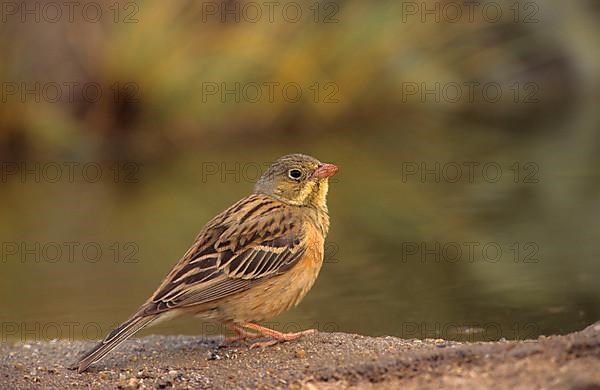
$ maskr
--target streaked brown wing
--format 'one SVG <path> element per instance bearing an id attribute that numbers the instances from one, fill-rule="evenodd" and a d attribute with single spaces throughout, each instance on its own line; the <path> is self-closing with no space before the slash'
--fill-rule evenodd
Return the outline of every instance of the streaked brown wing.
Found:
<path id="1" fill-rule="evenodd" d="M 296 264 L 305 252 L 307 244 L 302 225 L 294 215 L 290 207 L 263 195 L 253 195 L 239 202 L 211 221 L 199 235 L 194 245 L 182 260 L 169 275 L 151 299 L 152 312 L 205 303 L 223 298 L 245 290 L 266 279 L 284 272 Z"/>

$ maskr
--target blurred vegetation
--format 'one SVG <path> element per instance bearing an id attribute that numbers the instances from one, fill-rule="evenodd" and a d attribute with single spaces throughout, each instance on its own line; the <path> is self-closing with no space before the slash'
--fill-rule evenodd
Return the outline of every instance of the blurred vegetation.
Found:
<path id="1" fill-rule="evenodd" d="M 0 114 L 0 145 L 20 158 L 28 151 L 78 155 L 83 149 L 94 156 L 114 158 L 154 158 L 170 154 L 175 149 L 200 146 L 207 137 L 284 137 L 290 134 L 378 132 L 392 128 L 399 139 L 412 129 L 436 131 L 432 141 L 442 145 L 455 134 L 448 122 L 463 127 L 472 127 L 490 137 L 507 132 L 509 137 L 521 137 L 547 131 L 548 126 L 572 112 L 577 100 L 589 98 L 598 74 L 596 13 L 592 6 L 538 3 L 539 10 L 527 8 L 535 1 L 521 2 L 519 16 L 513 12 L 515 1 L 497 2 L 505 14 L 493 24 L 476 13 L 472 23 L 465 16 L 459 24 L 443 14 L 438 24 L 432 15 L 423 24 L 421 14 L 408 14 L 405 2 L 383 1 L 373 4 L 356 1 L 340 1 L 337 9 L 327 8 L 334 2 L 322 2 L 318 19 L 336 23 L 315 23 L 312 2 L 300 2 L 305 16 L 297 23 L 289 23 L 276 11 L 273 24 L 265 16 L 253 24 L 242 16 L 239 24 L 229 15 L 223 24 L 219 15 L 207 14 L 207 2 L 230 8 L 235 1 L 219 2 L 182 1 L 174 4 L 140 1 L 137 9 L 122 1 L 116 17 L 110 2 L 100 2 L 105 13 L 98 23 L 90 23 L 77 8 L 73 23 L 23 22 L 19 16 L 8 16 L 1 39 L 4 56 L 0 69 L 4 81 L 48 84 L 52 81 L 63 86 L 63 97 L 57 102 L 20 100 L 10 95 Z M 503 99 L 491 105 L 476 94 L 474 103 L 468 101 L 435 103 L 403 95 L 403 83 L 497 82 L 505 87 Z M 299 103 L 289 103 L 281 98 L 236 104 L 231 97 L 225 104 L 218 97 L 203 100 L 202 83 L 260 83 L 273 81 L 283 84 L 293 82 L 303 87 L 304 97 Z M 516 104 L 507 89 L 516 82 L 537 84 L 537 104 Z M 319 82 L 321 88 L 330 81 L 339 87 L 336 104 L 325 104 L 323 95 L 316 103 L 307 87 Z M 99 85 L 104 96 L 91 102 L 81 90 L 85 84 Z M 65 83 L 79 83 L 72 97 L 67 95 Z M 431 7 L 453 2 L 429 2 Z"/>
<path id="2" fill-rule="evenodd" d="M 402 323 L 501 322 L 506 337 L 515 324 L 536 324 L 533 334 L 573 330 L 599 318 L 600 299 L 597 239 L 600 229 L 598 156 L 600 115 L 600 43 L 599 8 L 591 2 L 497 1 L 505 15 L 494 24 L 480 17 L 458 23 L 442 17 L 439 23 L 406 14 L 403 1 L 323 1 L 317 24 L 310 11 L 315 2 L 299 2 L 308 16 L 293 24 L 277 16 L 273 24 L 264 19 L 255 23 L 206 16 L 206 1 L 136 2 L 139 9 L 120 1 L 118 23 L 113 22 L 112 1 L 101 2 L 106 16 L 99 22 L 23 23 L 17 18 L 7 18 L 0 36 L 0 76 L 4 83 L 95 85 L 102 91 L 102 98 L 88 100 L 79 88 L 55 102 L 8 96 L 0 106 L 0 161 L 98 161 L 109 166 L 115 162 L 134 161 L 143 165 L 139 182 L 115 190 L 114 183 L 53 185 L 41 183 L 2 182 L 1 241 L 129 241 L 139 243 L 140 264 L 129 267 L 108 262 L 70 265 L 5 263 L 0 295 L 7 296 L 17 290 L 22 298 L 9 305 L 4 317 L 29 321 L 52 318 L 113 323 L 127 316 L 167 271 L 206 220 L 251 189 L 250 181 L 199 180 L 202 163 L 267 162 L 290 151 L 304 151 L 343 167 L 331 190 L 332 242 L 336 243 L 339 262 L 327 264 L 315 289 L 299 309 L 283 317 L 305 325 L 336 323 L 337 329 L 375 334 L 402 334 Z M 536 242 L 540 248 L 540 263 L 533 265 L 399 261 L 402 242 L 472 242 Z M 499 183 L 408 183 L 401 179 L 402 162 L 498 161 L 506 170 L 515 162 L 533 162 L 541 169 L 536 185 L 515 184 L 508 176 Z M 292 103 L 279 96 L 254 103 L 205 95 L 206 83 L 266 83 L 298 83 L 304 92 L 301 101 Z M 469 83 L 502 85 L 503 97 L 493 103 L 478 93 L 472 102 L 407 95 L 407 85 Z M 334 23 L 323 23 L 330 4 L 337 4 Z M 25 293 L 35 286 L 49 292 L 42 297 Z M 533 86 L 535 102 L 527 102 L 528 85 Z M 134 23 L 121 22 L 135 9 Z M 40 313 L 30 306 L 35 300 L 43 309 Z M 332 90 L 337 102 L 325 101 Z M 318 83 L 319 99 L 310 88 Z M 427 2 L 444 6 L 451 1 Z M 214 2 L 233 6 L 236 1 Z M 521 11 L 515 21 L 514 6 Z"/>

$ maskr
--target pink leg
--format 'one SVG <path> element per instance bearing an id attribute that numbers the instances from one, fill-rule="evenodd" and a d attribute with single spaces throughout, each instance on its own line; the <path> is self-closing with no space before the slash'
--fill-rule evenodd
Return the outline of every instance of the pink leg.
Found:
<path id="1" fill-rule="evenodd" d="M 294 340 L 305 335 L 311 334 L 317 331 L 314 329 L 309 329 L 304 331 L 292 333 L 284 333 L 280 332 L 252 323 L 244 323 L 240 325 L 245 328 L 249 328 L 255 330 L 261 334 L 267 336 L 269 336 L 275 339 L 270 341 L 256 343 L 252 344 L 251 348 L 266 347 L 274 345 L 280 342 L 282 342 Z"/>
<path id="2" fill-rule="evenodd" d="M 242 327 L 235 324 L 231 324 L 227 326 L 237 335 L 232 337 L 226 337 L 225 340 L 226 343 L 230 343 L 239 341 L 247 339 L 257 338 L 262 336 L 262 334 L 258 333 L 249 332 Z"/>

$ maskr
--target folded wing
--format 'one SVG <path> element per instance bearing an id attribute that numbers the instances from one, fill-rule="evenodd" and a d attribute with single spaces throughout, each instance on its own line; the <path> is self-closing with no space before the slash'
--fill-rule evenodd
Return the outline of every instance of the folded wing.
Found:
<path id="1" fill-rule="evenodd" d="M 147 314 L 162 312 L 168 309 L 192 306 L 224 298 L 243 291 L 274 276 L 281 274 L 295 265 L 305 252 L 307 245 L 303 227 L 289 206 L 262 195 L 252 195 L 229 209 L 209 223 L 197 239 L 196 243 L 178 264 L 155 293 L 146 307 Z"/>

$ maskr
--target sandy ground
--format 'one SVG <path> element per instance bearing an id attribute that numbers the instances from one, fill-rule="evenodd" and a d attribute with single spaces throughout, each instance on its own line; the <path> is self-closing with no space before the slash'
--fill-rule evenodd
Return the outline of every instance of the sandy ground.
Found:
<path id="1" fill-rule="evenodd" d="M 600 321 L 582 331 L 564 336 L 541 337 L 536 340 L 477 343 L 461 343 L 442 340 L 405 340 L 393 337 L 370 337 L 338 333 L 317 333 L 300 340 L 262 349 L 249 349 L 246 343 L 222 345 L 222 338 L 207 338 L 183 336 L 153 336 L 132 340 L 82 375 L 67 368 L 83 351 L 92 346 L 92 342 L 62 340 L 47 342 L 0 344 L 0 383 L 2 388 L 59 388 L 72 387 L 117 388 L 317 388 L 432 388 L 569 389 L 600 389 Z"/>

